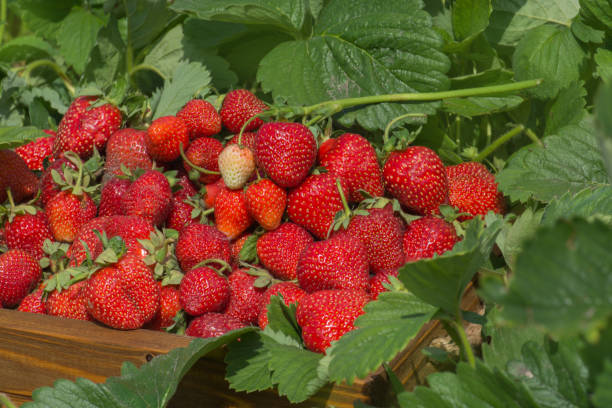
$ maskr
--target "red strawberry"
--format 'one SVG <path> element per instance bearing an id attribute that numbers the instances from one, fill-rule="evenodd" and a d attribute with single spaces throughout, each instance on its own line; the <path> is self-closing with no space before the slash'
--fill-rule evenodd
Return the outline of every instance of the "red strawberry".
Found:
<path id="1" fill-rule="evenodd" d="M 222 312 L 225 308 L 229 300 L 230 294 L 230 288 L 226 277 L 222 276 L 216 271 L 207 267 L 200 267 L 191 270 L 185 274 L 181 282 L 179 292 L 179 297 L 182 308 L 190 315 L 197 316 L 211 312 Z"/>
<path id="2" fill-rule="evenodd" d="M 320 163 L 328 152 L 334 147 L 338 139 L 334 138 L 330 138 L 321 143 L 318 149 L 317 158 L 319 162 Z"/>
<path id="3" fill-rule="evenodd" d="M 254 284 L 257 277 L 249 274 L 242 269 L 236 269 L 229 276 L 230 297 L 228 305 L 225 313 L 237 319 L 243 323 L 249 325 L 256 324 L 262 304 L 263 295 L 266 289 L 265 287 L 255 287 Z"/>
<path id="4" fill-rule="evenodd" d="M 14 151 L 23 158 L 27 165 L 32 170 L 36 170 L 43 171 L 43 163 L 46 158 L 50 164 L 54 161 L 53 152 L 53 145 L 55 140 L 56 134 L 54 131 L 50 130 L 42 130 L 50 136 L 46 137 L 42 137 L 26 144 L 18 147 Z"/>
<path id="5" fill-rule="evenodd" d="M 6 242 L 6 246 L 10 249 L 21 249 L 27 252 L 37 260 L 41 259 L 44 255 L 43 248 L 43 244 L 46 239 L 53 240 L 53 235 L 50 229 L 46 214 L 42 211 L 39 211 L 34 215 L 27 213 L 15 216 L 13 220 L 5 223 L 5 230 L 4 234 Z"/>
<path id="6" fill-rule="evenodd" d="M 187 336 L 199 337 L 204 338 L 218 337 L 230 331 L 245 327 L 245 325 L 235 318 L 226 314 L 216 313 L 207 313 L 192 320 L 185 332 Z"/>
<path id="7" fill-rule="evenodd" d="M 87 193 L 76 195 L 67 190 L 62 191 L 51 198 L 45 208 L 49 221 L 49 225 L 54 237 L 56 241 L 72 242 L 75 238 L 81 227 L 88 221 L 96 217 L 97 209 L 96 205 Z"/>
<path id="8" fill-rule="evenodd" d="M 328 289 L 355 289 L 364 291 L 367 289 L 369 273 L 366 250 L 361 241 L 345 233 L 340 233 L 327 240 L 311 243 L 300 255 L 297 268 L 297 276 L 300 287 L 309 292 Z"/>
<path id="9" fill-rule="evenodd" d="M 223 124 L 231 133 L 239 133 L 243 125 L 252 117 L 268 109 L 264 103 L 252 93 L 245 89 L 238 89 L 230 92 L 225 96 L 220 113 Z M 244 130 L 249 131 L 259 128 L 263 123 L 261 119 L 257 118 L 250 122 Z"/>
<path id="10" fill-rule="evenodd" d="M 46 314 L 46 310 L 45 303 L 43 300 L 43 293 L 44 293 L 42 289 L 38 289 L 28 295 L 22 300 L 17 309 L 19 311 L 40 314 Z"/>
<path id="11" fill-rule="evenodd" d="M 281 295 L 285 304 L 288 305 L 292 303 L 298 303 L 307 293 L 299 287 L 294 282 L 279 282 L 269 287 L 263 294 L 261 309 L 258 318 L 258 325 L 262 330 L 268 325 L 267 308 L 271 300 L 271 297 Z"/>
<path id="12" fill-rule="evenodd" d="M 238 266 L 240 260 L 239 257 L 241 251 L 247 239 L 253 235 L 251 234 L 245 234 L 232 242 L 230 247 L 231 251 L 231 260 L 230 264 L 233 266 Z"/>
<path id="13" fill-rule="evenodd" d="M 155 225 L 160 226 L 164 223 L 172 208 L 172 191 L 168 180 L 164 174 L 154 170 L 149 170 L 132 183 L 122 197 L 121 204 L 123 214 L 139 216 L 145 218 Z"/>
<path id="14" fill-rule="evenodd" d="M 167 228 L 175 229 L 180 232 L 183 228 L 187 226 L 197 222 L 196 219 L 192 218 L 192 214 L 194 207 L 183 200 L 180 200 L 173 198 L 172 209 L 166 221 Z"/>
<path id="15" fill-rule="evenodd" d="M 19 203 L 25 199 L 33 196 L 37 189 L 38 180 L 35 175 L 28 167 L 26 163 L 18 154 L 11 150 L 0 150 L 0 204 L 8 198 L 6 190 L 10 187 L 13 200 L 15 203 Z"/>
<path id="16" fill-rule="evenodd" d="M 179 199 L 181 200 L 189 198 L 197 194 L 197 192 L 194 186 L 185 174 L 178 176 L 176 184 L 177 189 L 173 195 L 175 199 Z"/>
<path id="17" fill-rule="evenodd" d="M 360 202 L 364 197 L 357 191 L 360 189 L 364 190 L 373 196 L 382 196 L 384 193 L 381 171 L 375 151 L 371 144 L 363 137 L 357 134 L 345 133 L 338 137 L 333 146 L 324 155 L 320 162 L 332 175 L 345 178 L 349 189 L 345 192 L 348 200 L 354 202 Z"/>
<path id="18" fill-rule="evenodd" d="M 59 174 L 61 179 L 65 181 L 64 173 L 61 167 L 65 167 L 76 171 L 77 169 L 76 165 L 63 156 L 62 158 L 56 159 L 42 174 L 38 186 L 41 192 L 40 197 L 40 204 L 44 207 L 52 197 L 61 191 L 60 187 L 58 185 L 53 179 L 52 174 L 52 170 L 56 170 Z"/>
<path id="19" fill-rule="evenodd" d="M 249 179 L 255 170 L 255 160 L 252 150 L 245 146 L 241 147 L 236 144 L 232 144 L 225 147 L 218 157 L 218 167 L 222 177 L 227 187 L 231 189 L 241 189 Z"/>
<path id="20" fill-rule="evenodd" d="M 240 144 L 247 147 L 255 153 L 256 147 L 256 139 L 257 133 L 253 132 L 244 132 L 240 140 Z M 225 145 L 228 146 L 234 144 L 238 144 L 239 138 L 239 133 L 233 136 Z"/>
<path id="21" fill-rule="evenodd" d="M 174 116 L 164 116 L 154 120 L 147 130 L 146 142 L 148 151 L 152 158 L 160 162 L 170 162 L 176 160 L 180 155 L 180 145 L 182 144 L 183 149 L 187 149 L 189 145 L 189 130 L 183 120 Z"/>
<path id="22" fill-rule="evenodd" d="M 497 184 L 493 175 L 482 164 L 474 162 L 468 162 L 446 168 L 449 182 L 449 201 L 450 205 L 457 207 L 459 211 L 471 214 L 471 216 L 462 216 L 458 219 L 463 220 L 472 218 L 476 215 L 484 216 L 489 211 L 500 214 L 504 212 L 505 206 L 503 194 L 497 190 Z"/>
<path id="23" fill-rule="evenodd" d="M 368 210 L 369 215 L 356 215 L 351 221 L 347 230 L 348 234 L 359 239 L 365 246 L 368 257 L 370 268 L 375 272 L 396 268 L 404 264 L 405 257 L 403 247 L 404 226 L 401 220 L 394 216 L 392 208 L 389 205 L 382 209 L 376 208 Z"/>
<path id="24" fill-rule="evenodd" d="M 307 176 L 316 159 L 317 149 L 315 138 L 312 133 L 306 126 L 299 123 L 289 123 L 273 122 L 262 125 L 257 134 L 256 141 L 256 155 L 259 164 L 272 180 L 282 188 L 289 188 L 298 186 Z"/>
<path id="25" fill-rule="evenodd" d="M 153 318 L 159 306 L 160 289 L 151 271 L 142 260 L 127 254 L 111 267 L 107 267 L 96 272 L 87 282 L 85 293 L 88 312 L 97 320 L 110 327 L 123 330 L 140 328 Z"/>
<path id="26" fill-rule="evenodd" d="M 404 250 L 406 257 L 406 262 L 414 261 L 425 258 L 432 258 L 435 252 L 439 255 L 453 248 L 454 245 L 459 239 L 453 226 L 445 221 L 439 218 L 431 216 L 427 216 L 411 222 L 407 228 L 403 238 Z"/>
<path id="27" fill-rule="evenodd" d="M 153 330 L 161 330 L 165 328 L 173 326 L 175 322 L 174 318 L 181 309 L 181 306 L 179 300 L 179 292 L 177 287 L 173 285 L 163 286 L 158 282 L 160 289 L 160 304 L 153 319 L 146 324 L 145 328 Z"/>
<path id="28" fill-rule="evenodd" d="M 131 184 L 128 179 L 112 178 L 102 187 L 100 202 L 97 215 L 102 216 L 123 215 L 123 210 L 121 205 L 123 196 Z"/>
<path id="29" fill-rule="evenodd" d="M 212 175 L 205 172 L 199 172 L 199 178 L 194 178 L 204 184 L 212 183 L 216 181 L 221 177 L 220 174 L 214 174 L 215 172 L 219 172 L 218 158 L 223 149 L 222 143 L 218 139 L 207 137 L 201 137 L 192 141 L 190 147 L 185 151 L 185 155 L 189 162 L 194 165 L 213 173 Z M 184 161 L 183 165 L 185 170 L 190 173 L 192 169 L 191 165 Z"/>
<path id="30" fill-rule="evenodd" d="M 279 226 L 286 207 L 287 197 L 285 190 L 281 188 L 268 179 L 260 179 L 246 188 L 245 197 L 247 209 L 252 218 L 266 230 L 274 230 Z"/>
<path id="31" fill-rule="evenodd" d="M 12 249 L 0 255 L 0 303 L 5 307 L 11 307 L 16 306 L 27 296 L 30 291 L 42 277 L 42 271 L 37 261 L 25 251 L 17 249 Z"/>
<path id="32" fill-rule="evenodd" d="M 221 117 L 212 104 L 204 100 L 198 99 L 193 99 L 188 102 L 177 114 L 176 116 L 182 119 L 188 127 L 191 140 L 200 137 L 206 137 L 214 135 L 221 131 Z"/>
<path id="33" fill-rule="evenodd" d="M 372 300 L 376 300 L 380 293 L 387 291 L 387 290 L 383 285 L 383 283 L 389 283 L 389 276 L 398 277 L 398 270 L 396 269 L 385 271 L 381 271 L 370 277 L 369 281 L 368 292 Z"/>
<path id="34" fill-rule="evenodd" d="M 104 166 L 105 173 L 104 178 L 105 181 L 110 179 L 114 176 L 122 175 L 121 165 L 125 166 L 127 169 L 132 170 L 138 169 L 149 170 L 153 168 L 153 162 L 148 152 L 146 142 L 146 131 L 129 128 L 119 130 L 111 135 L 107 143 L 106 150 L 106 158 Z"/>
<path id="35" fill-rule="evenodd" d="M 66 318 L 81 320 L 93 320 L 93 319 L 87 310 L 85 295 L 86 281 L 79 281 L 68 288 L 59 292 L 56 290 L 50 294 L 46 302 L 46 310 L 47 314 Z"/>
<path id="36" fill-rule="evenodd" d="M 485 179 L 489 181 L 494 182 L 496 178 L 488 170 L 484 165 L 478 162 L 465 162 L 460 164 L 446 167 L 446 171 L 447 177 L 449 181 L 459 176 L 470 175 Z"/>
<path id="37" fill-rule="evenodd" d="M 402 205 L 419 214 L 437 213 L 439 205 L 446 202 L 448 195 L 448 183 L 443 163 L 434 151 L 424 146 L 413 146 L 401 151 L 391 153 L 383 169 L 383 177 L 387 191 L 393 196 L 397 198 Z"/>
<path id="38" fill-rule="evenodd" d="M 357 317 L 364 313 L 363 309 L 369 300 L 368 296 L 364 291 L 350 290 L 323 290 L 306 295 L 299 301 L 296 314 L 297 321 L 302 329 L 302 336 L 306 347 L 312 351 L 322 353 L 330 346 L 332 342 L 337 340 L 346 333 L 354 329 L 354 322 Z"/>
<path id="39" fill-rule="evenodd" d="M 301 185 L 289 192 L 287 202 L 287 212 L 290 220 L 299 225 L 305 228 L 320 239 L 326 238 L 337 212 L 343 209 L 343 204 L 336 183 L 336 178 L 328 173 L 309 176 Z M 341 186 L 343 191 L 347 191 L 346 181 L 340 179 Z"/>
<path id="40" fill-rule="evenodd" d="M 230 247 L 228 238 L 215 228 L 211 226 L 200 224 L 194 224 L 184 228 L 180 233 L 178 241 L 176 245 L 176 255 L 182 270 L 187 271 L 191 270 L 195 265 L 204 260 L 211 259 L 220 259 L 229 263 L 230 259 Z M 221 266 L 212 264 L 213 267 Z"/>
<path id="41" fill-rule="evenodd" d="M 93 153 L 94 147 L 98 150 L 103 150 L 110 136 L 121 127 L 122 119 L 121 111 L 113 105 L 107 104 L 89 109 L 91 103 L 97 98 L 90 96 L 83 96 L 75 99 L 62 119 L 58 127 L 57 136 L 53 148 L 53 153 L 57 158 L 67 151 L 73 151 L 83 158 L 90 157 Z"/>
<path id="42" fill-rule="evenodd" d="M 277 278 L 287 280 L 293 280 L 297 278 L 297 268 L 300 255 L 305 248 L 314 241 L 313 237 L 303 228 L 295 224 L 287 222 L 283 224 L 274 231 L 267 232 L 260 237 L 257 242 L 257 254 L 262 264 Z"/>
<path id="43" fill-rule="evenodd" d="M 243 190 L 230 190 L 224 187 L 216 196 L 214 204 L 215 225 L 217 229 L 227 236 L 231 240 L 236 238 L 252 225 L 253 221 L 247 209 L 244 192 Z"/>
<path id="44" fill-rule="evenodd" d="M 213 208 L 217 196 L 220 191 L 227 188 L 224 183 L 222 177 L 214 183 L 207 184 L 203 189 L 202 197 L 206 207 L 209 208 Z"/>

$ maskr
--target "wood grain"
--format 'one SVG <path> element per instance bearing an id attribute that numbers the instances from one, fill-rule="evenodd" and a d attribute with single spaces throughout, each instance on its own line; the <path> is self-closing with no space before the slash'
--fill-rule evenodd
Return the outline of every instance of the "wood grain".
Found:
<path id="1" fill-rule="evenodd" d="M 148 330 L 118 331 L 94 323 L 0 309 L 0 392 L 4 392 L 14 401 L 19 404 L 29 400 L 34 389 L 44 386 L 51 386 L 56 379 L 63 378 L 73 380 L 80 376 L 96 382 L 103 382 L 107 377 L 119 375 L 123 361 L 129 361 L 139 366 L 156 355 L 166 353 L 174 348 L 187 346 L 191 338 Z M 231 391 L 225 378 L 224 350 L 217 350 L 199 361 L 185 377 L 169 406 L 173 408 L 210 407 L 296 407 L 333 406 L 339 408 L 353 407 L 354 400 L 359 399 L 376 406 L 389 406 L 392 396 L 385 372 L 380 369 L 365 379 L 356 381 L 352 384 L 329 385 L 303 404 L 290 405 L 286 399 L 278 396 L 274 390 L 251 393 Z M 420 351 L 429 345 L 433 339 L 446 334 L 438 321 L 425 325 L 415 339 L 390 362 L 390 366 L 406 386 L 411 389 L 420 383 L 432 367 L 427 365 L 427 359 Z M 470 286 L 463 299 L 462 308 L 475 311 L 479 301 L 474 290 Z"/>

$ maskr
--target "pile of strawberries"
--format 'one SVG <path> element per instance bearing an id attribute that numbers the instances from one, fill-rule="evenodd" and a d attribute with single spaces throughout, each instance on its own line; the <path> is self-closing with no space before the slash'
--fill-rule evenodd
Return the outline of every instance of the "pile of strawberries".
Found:
<path id="1" fill-rule="evenodd" d="M 297 302 L 297 317 L 306 347 L 320 353 L 350 329 L 366 303 L 388 288 L 389 280 L 403 264 L 449 251 L 460 238 L 454 225 L 440 216 L 440 205 L 455 206 L 458 222 L 492 211 L 502 213 L 505 203 L 492 175 L 482 164 L 472 162 L 446 167 L 434 151 L 422 146 L 412 146 L 380 159 L 371 143 L 359 134 L 345 133 L 336 138 L 318 142 L 309 128 L 299 123 L 264 122 L 257 115 L 269 108 L 247 89 L 228 92 L 219 111 L 205 100 L 192 99 L 174 116 L 158 117 L 144 130 L 123 128 L 120 109 L 91 97 L 79 97 L 72 103 L 55 133 L 14 150 L 0 150 L 0 200 L 4 219 L 0 237 L 0 305 L 22 311 L 95 321 L 117 329 L 185 329 L 188 336 L 212 337 L 246 325 L 268 325 L 267 306 L 273 295 L 280 295 L 286 304 Z"/>

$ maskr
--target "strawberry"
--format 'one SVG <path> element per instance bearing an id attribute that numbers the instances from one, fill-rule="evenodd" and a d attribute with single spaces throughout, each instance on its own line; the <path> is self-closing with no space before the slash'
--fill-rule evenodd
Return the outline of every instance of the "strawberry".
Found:
<path id="1" fill-rule="evenodd" d="M 375 150 L 368 140 L 357 134 L 345 133 L 338 137 L 333 146 L 325 153 L 320 162 L 332 175 L 346 179 L 348 190 L 345 192 L 349 201 L 356 202 L 361 201 L 364 197 L 358 190 L 362 189 L 372 196 L 382 196 L 384 192 L 380 167 L 377 158 Z"/>
<path id="2" fill-rule="evenodd" d="M 117 131 L 110 136 L 106 146 L 106 160 L 104 166 L 104 181 L 123 174 L 122 165 L 129 170 L 133 171 L 137 169 L 150 170 L 153 166 L 153 162 L 148 152 L 146 141 L 146 131 L 129 128 L 125 128 Z"/>
<path id="3" fill-rule="evenodd" d="M 281 188 L 268 179 L 262 179 L 248 186 L 245 192 L 245 199 L 247 209 L 252 218 L 266 230 L 274 230 L 279 226 L 286 207 L 287 197 L 285 190 Z"/>
<path id="4" fill-rule="evenodd" d="M 226 185 L 229 189 L 241 189 L 251 176 L 255 170 L 255 160 L 252 150 L 247 147 L 241 147 L 237 144 L 232 144 L 225 147 L 218 157 L 218 167 L 222 177 Z"/>
<path id="5" fill-rule="evenodd" d="M 256 287 L 255 284 L 257 277 L 249 274 L 243 269 L 236 269 L 228 277 L 230 292 L 229 302 L 225 313 L 237 319 L 241 322 L 247 325 L 257 324 L 258 316 L 262 306 L 263 295 L 266 289 L 265 287 Z"/>
<path id="6" fill-rule="evenodd" d="M 40 314 L 46 314 L 46 308 L 45 303 L 43 300 L 43 293 L 44 293 L 42 289 L 38 289 L 25 297 L 20 303 L 17 309 L 19 311 Z"/>
<path id="7" fill-rule="evenodd" d="M 484 165 L 478 162 L 465 162 L 460 164 L 446 167 L 445 170 L 449 181 L 459 176 L 468 175 L 474 176 L 485 179 L 491 182 L 495 182 L 495 178 Z"/>
<path id="8" fill-rule="evenodd" d="M 216 313 L 206 313 L 192 320 L 189 325 L 185 333 L 188 336 L 207 338 L 218 337 L 230 331 L 245 327 L 245 325 L 237 319 L 226 314 Z"/>
<path id="9" fill-rule="evenodd" d="M 189 173 L 192 180 L 198 180 L 205 185 L 217 181 L 220 177 L 218 160 L 221 152 L 223 151 L 223 146 L 221 142 L 215 138 L 205 137 L 201 137 L 192 141 L 189 147 L 185 152 L 185 158 L 183 164 L 185 170 Z M 193 165 L 205 170 L 193 169 Z"/>
<path id="10" fill-rule="evenodd" d="M 317 158 L 320 164 L 322 162 L 325 156 L 335 145 L 338 140 L 337 138 L 330 138 L 321 143 L 318 149 Z"/>
<path id="11" fill-rule="evenodd" d="M 398 269 L 390 269 L 392 270 L 382 271 L 378 272 L 370 277 L 367 291 L 370 296 L 372 300 L 376 300 L 380 293 L 387 291 L 387 289 L 382 285 L 385 283 L 389 283 L 389 276 L 398 277 Z"/>
<path id="12" fill-rule="evenodd" d="M 55 160 L 42 174 L 37 187 L 40 189 L 40 205 L 45 206 L 53 196 L 61 191 L 60 187 L 53 178 L 52 174 L 53 170 L 57 171 L 62 181 L 65 182 L 63 167 L 77 171 L 77 166 L 65 157 L 62 157 Z"/>
<path id="13" fill-rule="evenodd" d="M 41 137 L 24 145 L 17 147 L 15 151 L 26 163 L 31 170 L 38 170 L 40 171 L 44 170 L 43 163 L 46 158 L 50 164 L 54 161 L 53 150 L 53 145 L 57 134 L 51 130 L 46 129 L 42 131 L 50 135 L 46 137 Z"/>
<path id="14" fill-rule="evenodd" d="M 164 116 L 154 120 L 147 130 L 146 141 L 148 151 L 152 158 L 160 162 L 170 162 L 176 160 L 180 155 L 180 145 L 183 149 L 187 149 L 189 142 L 189 131 L 184 121 L 176 116 Z"/>
<path id="15" fill-rule="evenodd" d="M 44 256 L 43 248 L 43 244 L 46 239 L 53 240 L 53 235 L 50 229 L 46 213 L 42 211 L 37 211 L 35 215 L 27 213 L 15 216 L 11 221 L 7 221 L 4 226 L 6 231 L 4 233 L 7 249 L 21 249 L 29 253 L 34 259 L 39 260 Z"/>
<path id="16" fill-rule="evenodd" d="M 59 292 L 55 290 L 48 296 L 46 303 L 46 312 L 50 315 L 73 319 L 91 321 L 93 319 L 87 310 L 87 307 L 84 295 L 87 282 L 85 281 L 79 281 L 68 288 Z"/>
<path id="17" fill-rule="evenodd" d="M 446 202 L 448 195 L 448 183 L 443 163 L 434 151 L 424 146 L 413 146 L 401 151 L 391 152 L 383 168 L 383 178 L 387 191 L 409 209 L 419 214 L 437 213 L 439 205 Z"/>
<path id="18" fill-rule="evenodd" d="M 0 255 L 0 303 L 5 307 L 10 307 L 17 306 L 27 295 L 42 277 L 42 271 L 37 261 L 31 255 L 24 251 L 19 249 L 12 249 Z"/>
<path id="19" fill-rule="evenodd" d="M 476 215 L 484 216 L 489 211 L 500 214 L 504 212 L 505 208 L 504 198 L 502 193 L 498 191 L 494 175 L 489 172 L 484 165 L 476 162 L 468 162 L 457 165 L 447 167 L 446 170 L 449 182 L 449 203 L 461 212 L 468 213 L 472 216 L 464 216 L 458 217 L 461 221 L 472 218 Z"/>
<path id="20" fill-rule="evenodd" d="M 180 232 L 185 227 L 194 223 L 198 222 L 196 218 L 192 217 L 195 211 L 199 211 L 199 209 L 195 206 L 196 202 L 188 199 L 183 200 L 177 199 L 175 194 L 172 200 L 172 208 L 169 215 L 166 220 L 166 227 L 176 230 Z"/>
<path id="21" fill-rule="evenodd" d="M 293 280 L 297 278 L 297 268 L 300 255 L 305 248 L 314 241 L 313 237 L 303 228 L 293 223 L 288 222 L 283 224 L 275 230 L 267 232 L 260 237 L 257 242 L 257 254 L 262 264 L 277 278 L 287 280 Z"/>
<path id="22" fill-rule="evenodd" d="M 58 128 L 57 135 L 53 148 L 54 157 L 60 157 L 65 151 L 72 151 L 78 154 L 82 158 L 88 158 L 93 154 L 94 148 L 100 151 L 104 148 L 110 136 L 121 127 L 122 119 L 121 111 L 115 106 L 108 103 L 94 108 L 90 108 L 91 103 L 98 98 L 91 96 L 83 96 L 75 99 L 60 122 Z"/>
<path id="23" fill-rule="evenodd" d="M 177 114 L 176 116 L 183 120 L 187 126 L 191 139 L 202 137 L 206 137 L 214 135 L 221 131 L 221 117 L 212 104 L 204 100 L 198 99 L 193 99 L 188 102 Z"/>
<path id="24" fill-rule="evenodd" d="M 28 198 L 34 195 L 37 190 L 38 179 L 35 175 L 28 167 L 26 163 L 18 154 L 11 150 L 0 150 L 0 204 L 8 198 L 6 189 L 11 188 L 12 197 L 15 203 L 19 203 Z"/>
<path id="25" fill-rule="evenodd" d="M 228 281 L 226 277 L 221 275 L 216 271 L 207 267 L 201 267 L 192 269 L 186 273 L 181 282 L 179 292 L 179 296 L 180 304 L 187 314 L 193 316 L 197 316 L 211 312 L 222 312 L 225 308 L 229 300 L 230 294 L 230 289 Z"/>
<path id="26" fill-rule="evenodd" d="M 309 292 L 328 289 L 353 289 L 366 291 L 367 287 L 369 274 L 367 252 L 360 240 L 344 233 L 340 233 L 325 241 L 313 242 L 302 252 L 298 261 L 297 276 L 300 287 Z"/>
<path id="27" fill-rule="evenodd" d="M 374 273 L 383 270 L 396 268 L 404 264 L 405 257 L 403 247 L 403 243 L 404 227 L 402 221 L 394 215 L 391 206 L 388 205 L 384 208 L 374 208 L 367 211 L 369 215 L 357 215 L 351 220 L 347 230 L 348 234 L 360 240 L 364 244 L 368 258 L 370 267 Z"/>
<path id="28" fill-rule="evenodd" d="M 206 208 L 213 208 L 217 196 L 220 191 L 227 188 L 222 178 L 213 183 L 207 184 L 202 190 L 202 197 Z"/>
<path id="29" fill-rule="evenodd" d="M 227 140 L 226 146 L 234 144 L 238 144 L 240 138 L 240 145 L 241 144 L 255 152 L 256 148 L 256 139 L 257 133 L 253 132 L 244 132 L 241 137 L 240 134 L 235 134 L 228 142 Z"/>
<path id="30" fill-rule="evenodd" d="M 173 200 L 183 200 L 192 197 L 197 194 L 197 192 L 194 186 L 189 179 L 186 174 L 180 174 L 180 175 L 177 179 L 173 196 Z"/>
<path id="31" fill-rule="evenodd" d="M 352 290 L 323 290 L 306 295 L 299 301 L 296 314 L 297 321 L 302 329 L 302 336 L 306 347 L 313 352 L 325 353 L 326 349 L 343 335 L 355 328 L 354 323 L 355 319 L 364 313 L 363 309 L 369 300 L 368 296 L 364 291 Z"/>
<path id="32" fill-rule="evenodd" d="M 125 255 L 113 266 L 103 268 L 90 277 L 86 284 L 85 295 L 88 312 L 98 321 L 110 327 L 123 330 L 140 328 L 153 318 L 159 306 L 160 289 L 150 270 L 141 259 L 130 255 Z"/>
<path id="33" fill-rule="evenodd" d="M 404 250 L 406 257 L 406 262 L 416 261 L 420 259 L 433 257 L 436 252 L 439 255 L 453 248 L 454 244 L 459 240 L 454 227 L 450 224 L 442 219 L 431 216 L 427 216 L 411 222 L 406 229 L 403 239 Z"/>
<path id="34" fill-rule="evenodd" d="M 245 89 L 232 90 L 225 96 L 220 113 L 223 125 L 232 133 L 239 133 L 246 122 L 254 116 L 268 109 L 265 103 L 264 103 L 252 93 Z M 250 131 L 259 128 L 263 123 L 260 118 L 256 118 L 246 126 L 245 131 Z"/>
<path id="35" fill-rule="evenodd" d="M 343 204 L 336 183 L 336 178 L 328 173 L 309 176 L 302 184 L 289 192 L 287 200 L 287 212 L 290 220 L 306 229 L 318 238 L 323 239 L 327 236 L 335 216 L 337 212 L 343 209 Z M 340 178 L 340 184 L 344 192 L 347 190 L 346 181 Z"/>
<path id="36" fill-rule="evenodd" d="M 83 193 L 79 195 L 74 194 L 69 191 L 62 191 L 51 198 L 45 207 L 45 212 L 47 213 L 50 228 L 55 240 L 65 242 L 72 242 L 75 238 L 80 228 L 88 221 L 96 217 L 97 209 L 96 205 L 87 193 Z"/>
<path id="37" fill-rule="evenodd" d="M 230 261 L 230 265 L 234 266 L 238 266 L 240 259 L 240 253 L 245 243 L 253 234 L 244 234 L 232 242 L 230 247 L 231 253 Z"/>
<path id="38" fill-rule="evenodd" d="M 175 318 L 181 309 L 181 305 L 179 301 L 179 292 L 177 287 L 173 285 L 162 286 L 161 282 L 157 282 L 160 288 L 160 304 L 153 319 L 146 324 L 145 328 L 153 330 L 161 330 L 173 326 L 175 323 Z"/>
<path id="39" fill-rule="evenodd" d="M 209 259 L 220 259 L 226 262 L 230 262 L 230 248 L 229 241 L 225 235 L 212 226 L 200 224 L 194 224 L 184 228 L 180 233 L 176 246 L 176 255 L 182 270 L 187 271 L 191 270 L 195 265 L 202 261 Z M 214 263 L 212 266 L 217 267 Z"/>
<path id="40" fill-rule="evenodd" d="M 262 330 L 268 325 L 267 308 L 270 303 L 272 296 L 282 296 L 284 304 L 288 306 L 292 303 L 298 303 L 307 293 L 293 282 L 280 282 L 272 285 L 263 293 L 261 309 L 258 318 L 258 325 Z"/>
<path id="41" fill-rule="evenodd" d="M 317 149 L 316 142 L 313 134 L 306 126 L 299 123 L 290 123 L 273 122 L 262 125 L 257 133 L 256 142 L 256 156 L 259 164 L 269 177 L 278 185 L 283 188 L 290 188 L 298 186 L 307 176 L 316 159 Z"/>
<path id="42" fill-rule="evenodd" d="M 217 229 L 227 236 L 231 241 L 239 236 L 252 225 L 253 221 L 247 209 L 246 204 L 245 195 L 243 190 L 231 190 L 224 187 L 216 196 L 214 204 L 215 225 Z"/>
<path id="43" fill-rule="evenodd" d="M 100 202 L 98 210 L 98 216 L 102 216 L 123 215 L 122 202 L 122 197 L 128 189 L 131 183 L 128 179 L 112 178 L 102 187 Z"/>
<path id="44" fill-rule="evenodd" d="M 123 195 L 121 201 L 121 206 L 124 215 L 140 216 L 150 221 L 153 225 L 160 226 L 164 223 L 172 208 L 172 192 L 169 181 L 165 175 L 155 170 L 149 170 L 132 183 Z"/>

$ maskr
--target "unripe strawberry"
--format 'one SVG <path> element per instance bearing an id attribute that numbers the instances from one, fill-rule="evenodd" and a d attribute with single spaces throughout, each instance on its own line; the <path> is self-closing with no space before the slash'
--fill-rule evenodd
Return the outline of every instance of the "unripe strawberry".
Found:
<path id="1" fill-rule="evenodd" d="M 252 175 L 255 169 L 255 162 L 253 152 L 247 147 L 240 147 L 236 143 L 225 147 L 218 157 L 218 167 L 226 186 L 230 189 L 238 189 L 242 188 Z"/>

